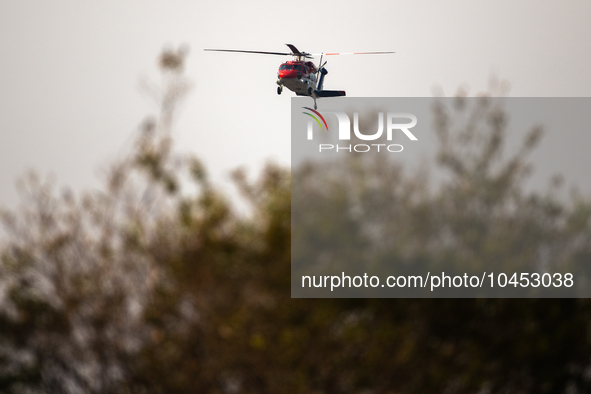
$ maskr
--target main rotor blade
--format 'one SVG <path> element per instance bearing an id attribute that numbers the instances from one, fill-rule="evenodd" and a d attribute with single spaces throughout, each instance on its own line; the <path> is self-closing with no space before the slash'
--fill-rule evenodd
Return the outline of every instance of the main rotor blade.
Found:
<path id="1" fill-rule="evenodd" d="M 392 54 L 396 52 L 386 51 L 380 51 L 378 52 L 365 52 L 345 53 L 329 53 L 315 54 L 311 54 L 314 56 L 325 55 L 329 56 L 330 55 L 357 55 L 376 54 Z"/>
<path id="2" fill-rule="evenodd" d="M 284 44 L 289 47 L 289 48 L 292 52 L 293 54 L 297 54 L 296 55 L 301 53 L 294 45 L 290 44 Z"/>
<path id="3" fill-rule="evenodd" d="M 257 51 L 237 50 L 215 49 L 204 49 L 204 51 L 215 51 L 228 52 L 249 53 L 262 54 L 277 55 L 281 55 L 286 56 L 293 55 L 290 53 L 270 52 L 261 51 Z"/>

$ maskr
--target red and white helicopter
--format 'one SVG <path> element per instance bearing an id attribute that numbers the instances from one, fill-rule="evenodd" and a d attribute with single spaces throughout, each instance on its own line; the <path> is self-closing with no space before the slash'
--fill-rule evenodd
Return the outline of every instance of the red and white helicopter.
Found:
<path id="1" fill-rule="evenodd" d="M 340 90 L 327 90 L 323 89 L 324 78 L 328 72 L 324 66 L 327 62 L 322 63 L 323 56 L 342 55 L 379 54 L 391 54 L 396 52 L 366 52 L 344 53 L 330 53 L 312 54 L 299 51 L 293 44 L 286 44 L 292 52 L 288 53 L 260 51 L 238 50 L 214 49 L 205 49 L 205 51 L 214 51 L 265 54 L 270 55 L 293 56 L 293 60 L 282 63 L 278 70 L 277 89 L 277 93 L 281 94 L 284 86 L 295 93 L 299 96 L 311 96 L 314 100 L 314 108 L 317 109 L 316 99 L 324 97 L 334 97 L 345 96 L 347 92 Z M 319 55 L 321 56 L 318 68 L 312 61 L 307 60 Z"/>

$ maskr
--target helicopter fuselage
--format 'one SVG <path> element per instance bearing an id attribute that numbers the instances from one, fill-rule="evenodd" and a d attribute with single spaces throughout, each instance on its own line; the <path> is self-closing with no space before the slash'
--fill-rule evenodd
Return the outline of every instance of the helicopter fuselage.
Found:
<path id="1" fill-rule="evenodd" d="M 299 95 L 311 96 L 315 96 L 317 80 L 316 74 L 318 70 L 312 61 L 290 61 L 280 65 L 278 72 L 278 76 L 277 83 L 281 89 L 284 85 L 285 87 Z"/>

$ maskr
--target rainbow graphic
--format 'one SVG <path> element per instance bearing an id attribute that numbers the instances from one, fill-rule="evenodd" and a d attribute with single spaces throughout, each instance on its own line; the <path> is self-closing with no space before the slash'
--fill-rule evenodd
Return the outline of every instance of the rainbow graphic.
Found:
<path id="1" fill-rule="evenodd" d="M 323 116 L 317 111 L 308 107 L 301 107 L 307 110 L 311 111 L 315 114 L 318 115 L 324 124 L 325 127 L 328 132 L 328 127 L 326 122 Z M 323 129 L 322 124 L 321 124 L 319 119 L 317 117 L 310 113 L 306 112 L 301 112 L 313 118 L 317 122 L 321 129 L 322 131 Z"/>

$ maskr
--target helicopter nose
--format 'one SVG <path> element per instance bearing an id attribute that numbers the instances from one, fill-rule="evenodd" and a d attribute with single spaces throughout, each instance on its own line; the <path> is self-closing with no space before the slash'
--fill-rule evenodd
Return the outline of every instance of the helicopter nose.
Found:
<path id="1" fill-rule="evenodd" d="M 292 78 L 297 78 L 297 71 L 295 70 L 280 70 L 278 73 L 279 78 L 289 79 Z"/>

